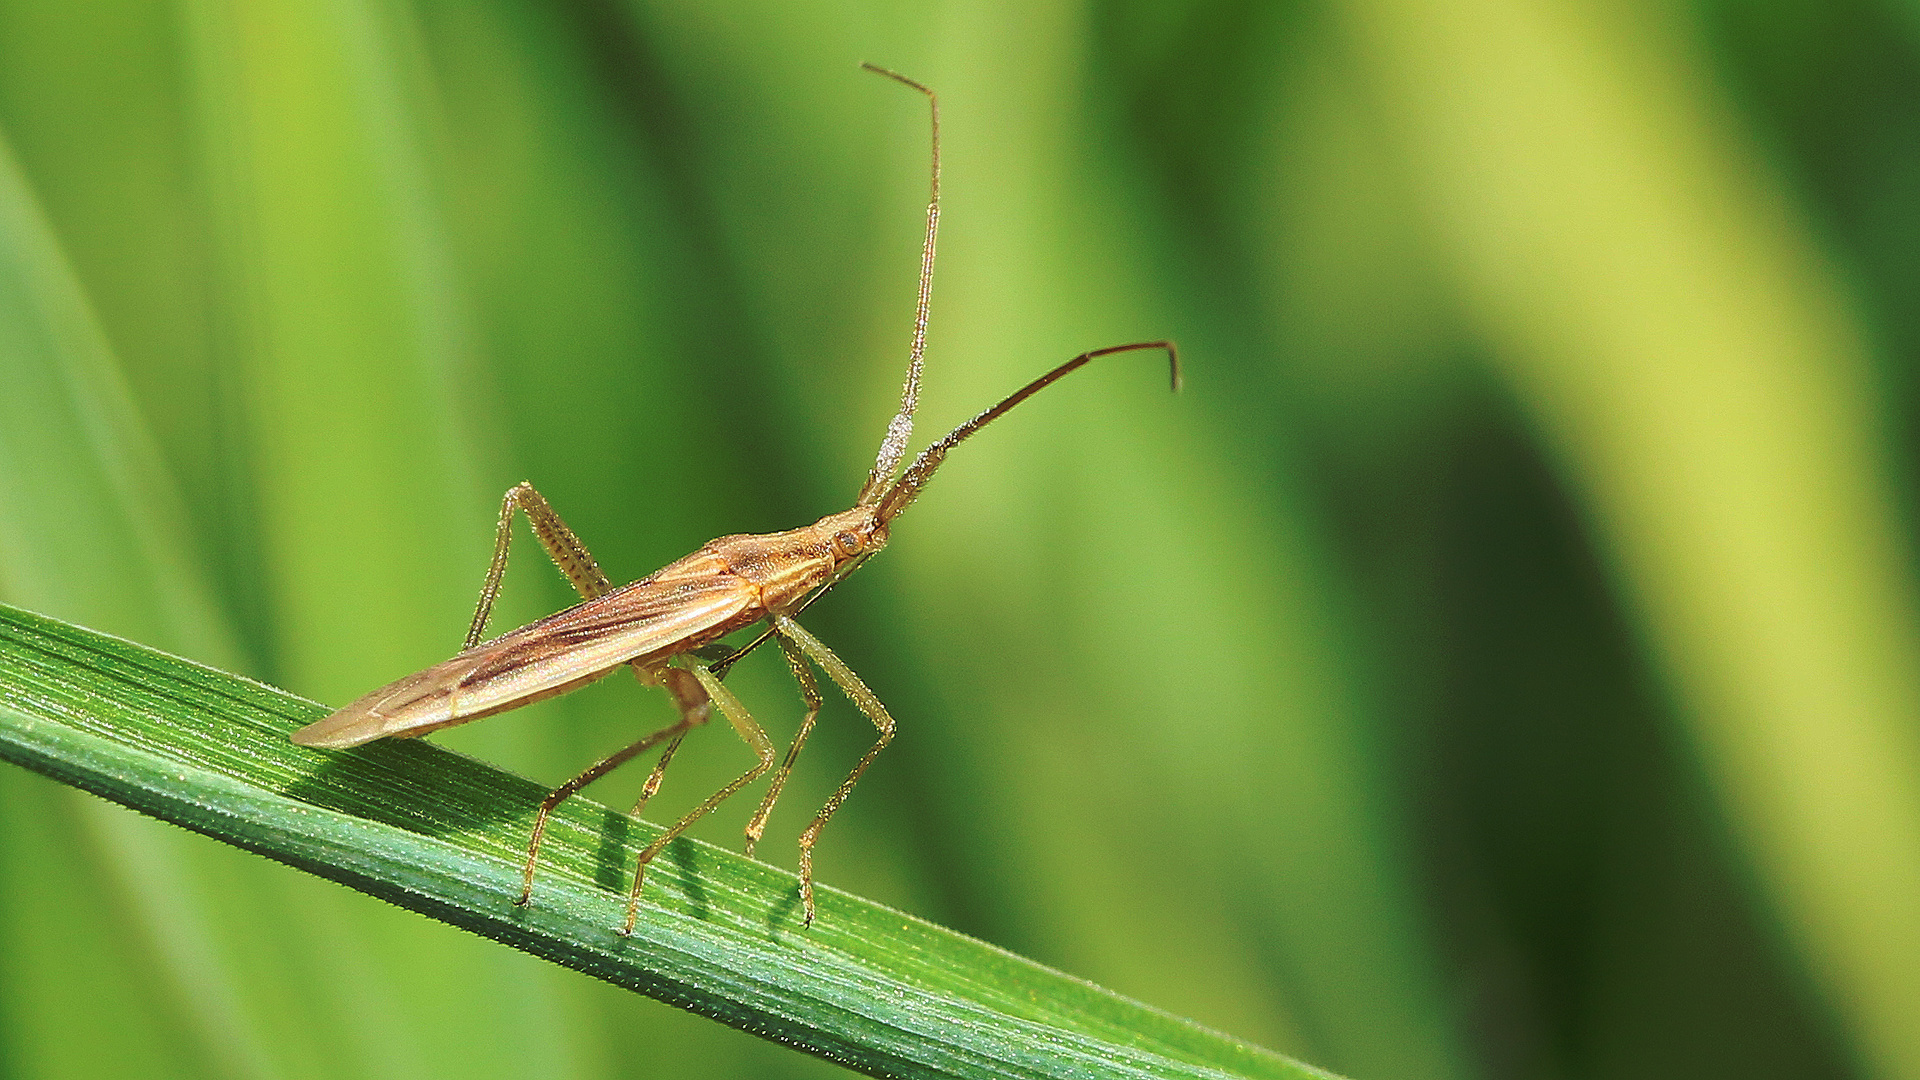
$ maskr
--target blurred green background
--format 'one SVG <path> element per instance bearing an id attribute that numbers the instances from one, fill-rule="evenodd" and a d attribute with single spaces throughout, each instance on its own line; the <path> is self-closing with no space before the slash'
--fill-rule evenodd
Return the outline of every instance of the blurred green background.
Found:
<path id="1" fill-rule="evenodd" d="M 1189 390 L 1171 398 L 1151 356 L 1103 360 L 967 446 L 894 531 L 893 549 L 807 616 L 898 716 L 902 731 L 822 839 L 821 880 L 945 922 L 1161 1006 L 1360 1078 L 1920 1077 L 1920 658 L 1911 465 L 1920 389 L 1920 7 L 1911 0 L 1649 3 L 1588 0 L 804 3 L 793 0 L 0 0 L 0 597 L 339 702 L 455 650 L 483 574 L 499 493 L 531 478 L 621 582 L 727 532 L 785 529 L 850 503 L 893 407 L 910 327 L 927 155 L 922 101 L 855 68 L 884 62 L 943 93 L 947 196 L 920 441 L 1079 350 L 1164 335 L 1181 341 Z M 0 767 L 0 1077 L 823 1077 L 834 1068 Z M 616 680 L 436 738 L 551 783 L 670 716 L 664 697 Z M 872 735 L 855 709 L 833 700 L 760 851 L 789 866 L 798 830 Z M 738 772 L 748 753 L 720 729 L 691 740 L 656 805 L 663 818 Z M 561 607 L 568 591 L 522 533 L 497 628 Z M 798 699 L 770 649 L 733 681 L 778 741 L 798 722 Z M 697 833 L 732 845 L 755 799 L 747 795 Z M 595 789 L 610 804 L 632 796 L 644 769 Z"/>

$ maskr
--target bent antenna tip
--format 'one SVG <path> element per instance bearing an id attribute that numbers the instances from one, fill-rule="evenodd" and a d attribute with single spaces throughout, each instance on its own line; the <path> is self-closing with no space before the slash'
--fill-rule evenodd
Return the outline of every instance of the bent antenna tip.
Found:
<path id="1" fill-rule="evenodd" d="M 860 65 L 862 69 L 902 83 L 929 96 L 933 96 L 933 92 L 925 85 L 898 72 L 871 62 L 863 61 Z"/>

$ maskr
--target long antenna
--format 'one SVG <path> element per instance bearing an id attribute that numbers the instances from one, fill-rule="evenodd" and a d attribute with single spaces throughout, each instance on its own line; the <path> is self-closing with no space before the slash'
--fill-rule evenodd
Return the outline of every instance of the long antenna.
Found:
<path id="1" fill-rule="evenodd" d="M 882 523 L 888 522 L 915 499 L 920 490 L 953 448 L 1036 393 L 1096 358 L 1141 350 L 1165 350 L 1169 362 L 1171 389 L 1177 392 L 1182 384 L 1176 348 L 1171 341 L 1153 341 L 1114 346 L 1085 352 L 1059 365 L 957 427 L 921 452 L 894 483 L 877 500 L 877 514 Z"/>
<path id="2" fill-rule="evenodd" d="M 938 98 L 930 88 L 908 77 L 870 63 L 862 63 L 865 70 L 890 78 L 924 94 L 929 100 L 931 123 L 931 169 L 930 196 L 909 365 L 903 388 L 900 410 L 890 422 L 878 453 L 875 465 L 857 500 L 857 505 L 870 505 L 887 485 L 905 454 L 910 440 L 922 373 L 939 216 L 940 170 L 939 111 Z"/>

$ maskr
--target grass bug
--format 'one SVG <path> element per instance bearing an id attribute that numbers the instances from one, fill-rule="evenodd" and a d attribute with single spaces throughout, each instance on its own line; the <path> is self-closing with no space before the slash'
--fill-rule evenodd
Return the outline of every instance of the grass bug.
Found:
<path id="1" fill-rule="evenodd" d="M 290 736 L 296 744 L 343 749 L 383 738 L 412 737 L 516 708 L 575 688 L 629 666 L 643 684 L 666 689 L 680 719 L 605 758 L 556 789 L 541 802 L 531 831 L 519 905 L 530 901 L 541 837 L 554 807 L 597 779 L 657 746 L 665 745 L 632 812 L 637 816 L 654 793 L 684 735 L 707 722 L 715 705 L 757 756 L 754 766 L 679 819 L 640 853 L 621 934 L 633 932 L 647 866 L 669 842 L 727 798 L 775 767 L 775 752 L 764 732 L 721 680 L 732 664 L 770 638 L 780 647 L 805 700 L 806 716 L 745 831 L 750 856 L 824 702 L 810 665 L 818 666 L 872 722 L 880 734 L 799 838 L 799 878 L 806 925 L 814 920 L 812 853 L 818 835 L 895 731 L 894 721 L 877 697 L 841 659 L 793 618 L 886 545 L 892 521 L 911 504 L 953 448 L 1039 391 L 1095 358 L 1141 350 L 1165 350 L 1175 390 L 1180 381 L 1177 353 L 1169 341 L 1138 342 L 1085 352 L 1054 368 L 934 442 L 902 469 L 920 388 L 940 204 L 939 113 L 937 97 L 925 85 L 869 63 L 865 68 L 917 90 L 929 100 L 932 138 L 931 190 L 910 357 L 899 411 L 889 424 L 875 462 L 851 509 L 783 533 L 724 536 L 639 581 L 615 589 L 585 547 L 532 485 L 523 482 L 505 493 L 492 560 L 463 651 L 445 661 L 380 688 Z M 505 569 L 515 509 L 523 513 L 551 558 L 583 597 L 582 603 L 518 629 L 482 642 Z M 743 647 L 729 651 L 718 643 L 725 635 L 761 623 L 766 628 Z"/>

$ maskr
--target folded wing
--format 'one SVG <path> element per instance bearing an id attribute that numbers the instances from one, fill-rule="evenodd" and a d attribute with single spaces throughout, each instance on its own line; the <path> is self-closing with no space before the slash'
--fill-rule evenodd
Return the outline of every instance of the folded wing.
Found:
<path id="1" fill-rule="evenodd" d="M 341 749 L 381 738 L 418 735 L 524 705 L 598 679 L 632 659 L 669 656 L 698 647 L 760 617 L 757 590 L 712 555 L 695 554 L 654 575 L 478 645 L 447 660 L 374 691 L 329 716 L 292 734 L 292 742 L 309 746 Z"/>

